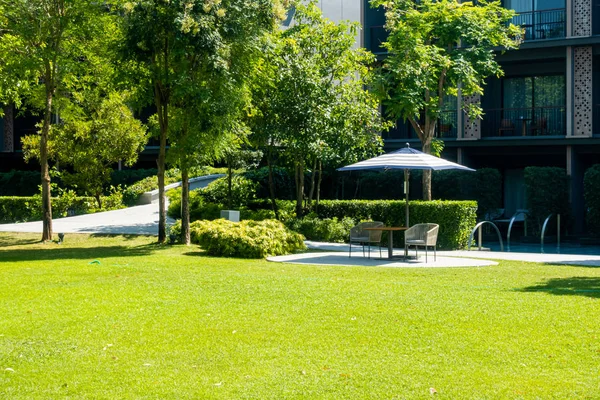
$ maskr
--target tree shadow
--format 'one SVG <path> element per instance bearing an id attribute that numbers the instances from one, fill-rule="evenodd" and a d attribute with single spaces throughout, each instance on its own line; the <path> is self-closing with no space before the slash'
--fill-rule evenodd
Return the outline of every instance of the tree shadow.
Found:
<path id="1" fill-rule="evenodd" d="M 533 292 L 544 291 L 556 295 L 573 295 L 590 297 L 595 298 L 600 298 L 600 277 L 572 277 L 568 278 L 558 278 L 550 279 L 546 282 L 520 289 L 523 292 Z"/>
<path id="2" fill-rule="evenodd" d="M 13 246 L 17 246 L 31 244 L 39 243 L 42 241 L 39 239 L 17 239 L 13 237 L 4 237 L 0 236 L 0 248 L 4 247 Z"/>
<path id="3" fill-rule="evenodd" d="M 45 249 L 20 249 L 0 251 L 0 262 L 44 261 L 45 260 L 70 259 L 87 259 L 92 260 L 100 258 L 145 256 L 149 255 L 162 248 L 159 244 L 146 244 L 138 246 L 104 246 L 80 248 L 57 247 Z"/>

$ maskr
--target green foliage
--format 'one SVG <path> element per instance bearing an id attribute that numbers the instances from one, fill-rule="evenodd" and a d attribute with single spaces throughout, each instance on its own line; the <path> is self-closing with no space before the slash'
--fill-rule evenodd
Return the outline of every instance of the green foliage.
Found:
<path id="1" fill-rule="evenodd" d="M 52 204 L 53 214 L 58 217 L 65 217 L 71 215 L 78 215 L 123 208 L 119 194 L 114 194 L 107 197 L 103 197 L 103 209 L 97 208 L 96 199 L 92 197 L 77 197 L 73 191 L 62 191 L 60 196 L 51 198 Z M 41 220 L 41 195 L 25 197 L 23 196 L 17 197 L 0 197 L 0 223 L 11 223 L 33 221 Z"/>
<path id="2" fill-rule="evenodd" d="M 476 200 L 478 205 L 477 215 L 480 220 L 489 212 L 501 207 L 502 197 L 502 178 L 499 170 L 488 168 L 482 168 L 474 172 L 450 170 L 442 171 L 435 171 L 432 175 L 432 195 L 434 199 L 453 200 Z"/>
<path id="3" fill-rule="evenodd" d="M 112 171 L 111 176 L 111 185 L 116 186 L 122 186 L 124 187 L 132 185 L 139 181 L 143 179 L 157 174 L 157 169 L 132 169 L 130 170 L 116 170 Z"/>
<path id="4" fill-rule="evenodd" d="M 212 203 L 206 200 L 200 189 L 196 190 L 190 191 L 189 201 L 190 221 L 203 220 L 212 220 L 220 218 L 220 211 L 226 208 L 222 204 Z M 177 219 L 181 219 L 181 189 L 168 191 L 168 196 L 169 200 L 168 215 L 172 218 Z"/>
<path id="5" fill-rule="evenodd" d="M 256 198 L 257 183 L 242 176 L 237 175 L 232 177 L 231 206 L 234 209 L 247 205 L 251 201 Z M 211 182 L 207 187 L 202 189 L 202 194 L 208 202 L 227 204 L 228 202 L 228 182 L 227 177 L 223 177 Z"/>
<path id="6" fill-rule="evenodd" d="M 470 233 L 476 222 L 477 203 L 473 201 L 437 201 L 411 201 L 409 205 L 411 226 L 418 223 L 435 223 L 440 225 L 438 240 L 438 249 L 457 249 L 466 247 Z M 332 200 L 322 200 L 316 213 L 321 218 L 332 218 L 336 217 L 340 219 L 348 217 L 358 221 L 363 220 L 383 221 L 387 226 L 405 226 L 405 202 L 381 200 L 377 201 L 355 200 L 344 201 Z M 402 238 L 398 235 L 395 239 L 395 246 L 403 246 Z"/>
<path id="7" fill-rule="evenodd" d="M 305 236 L 308 240 L 343 243 L 348 241 L 350 230 L 356 224 L 356 220 L 346 217 L 339 219 L 337 217 L 320 219 L 313 214 L 310 214 L 301 219 L 292 219 L 286 222 L 286 226 L 292 230 Z"/>
<path id="8" fill-rule="evenodd" d="M 10 172 L 4 173 L 0 173 L 0 196 L 32 196 L 38 192 L 38 186 L 40 183 L 40 171 L 23 171 L 11 170 Z"/>
<path id="9" fill-rule="evenodd" d="M 303 236 L 288 229 L 280 222 L 275 220 L 233 222 L 222 219 L 212 221 L 195 221 L 190 226 L 191 237 L 192 243 L 198 244 L 211 255 L 217 256 L 251 258 L 263 258 L 270 255 L 282 255 L 305 249 Z"/>
<path id="10" fill-rule="evenodd" d="M 596 234 L 600 234 L 600 164 L 597 164 L 586 170 L 584 177 L 584 196 L 587 209 L 586 217 L 587 227 L 590 232 Z"/>
<path id="11" fill-rule="evenodd" d="M 275 193 L 277 198 L 282 199 L 290 200 L 294 198 L 294 182 L 287 169 L 280 167 L 273 167 L 273 177 Z M 263 168 L 253 169 L 244 172 L 243 176 L 258 183 L 257 194 L 257 198 L 269 198 L 269 172 L 268 167 L 261 167 Z"/>
<path id="12" fill-rule="evenodd" d="M 550 214 L 561 214 L 565 221 L 569 213 L 569 199 L 568 195 L 569 187 L 569 178 L 564 169 L 553 167 L 526 167 L 524 173 L 527 199 L 528 215 L 528 220 L 533 221 L 532 230 L 534 235 L 540 234 L 543 222 Z"/>

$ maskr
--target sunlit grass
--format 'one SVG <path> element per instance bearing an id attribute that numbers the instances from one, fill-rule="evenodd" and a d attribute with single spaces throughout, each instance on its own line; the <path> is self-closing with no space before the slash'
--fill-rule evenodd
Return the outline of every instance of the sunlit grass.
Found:
<path id="1" fill-rule="evenodd" d="M 154 245 L 155 238 L 67 235 L 64 244 L 40 244 L 38 235 L 0 233 L 0 399 L 92 398 L 96 399 L 181 398 L 262 399 L 305 398 L 354 399 L 430 398 L 433 390 L 439 398 L 597 398 L 600 391 L 600 269 L 511 262 L 484 268 L 412 269 L 308 266 L 205 257 L 197 247 Z"/>

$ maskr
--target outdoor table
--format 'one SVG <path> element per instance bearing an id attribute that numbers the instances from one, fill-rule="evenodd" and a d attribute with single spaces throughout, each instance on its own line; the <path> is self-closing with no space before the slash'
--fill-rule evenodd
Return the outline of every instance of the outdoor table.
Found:
<path id="1" fill-rule="evenodd" d="M 532 120 L 533 119 L 529 118 L 520 117 L 519 119 L 522 123 L 522 136 L 527 136 L 527 122 Z"/>
<path id="2" fill-rule="evenodd" d="M 371 230 L 376 231 L 378 230 L 385 231 L 389 232 L 388 245 L 388 258 L 391 259 L 393 258 L 393 235 L 394 231 L 403 231 L 409 229 L 406 227 L 391 227 L 381 226 L 383 227 L 364 228 L 364 230 Z"/>

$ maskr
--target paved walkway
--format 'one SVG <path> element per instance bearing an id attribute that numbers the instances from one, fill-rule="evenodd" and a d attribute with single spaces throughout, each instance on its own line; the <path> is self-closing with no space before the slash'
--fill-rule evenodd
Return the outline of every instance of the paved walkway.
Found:
<path id="1" fill-rule="evenodd" d="M 320 251 L 318 252 L 267 258 L 271 261 L 305 264 L 332 265 L 404 267 L 479 267 L 499 264 L 493 260 L 505 260 L 554 264 L 573 265 L 593 267 L 600 267 L 600 255 L 578 254 L 552 254 L 486 251 L 437 251 L 437 261 L 433 261 L 432 252 L 427 264 L 421 251 L 419 260 L 410 260 L 406 262 L 400 260 L 396 261 L 375 258 L 378 254 L 378 248 L 372 248 L 371 252 L 372 258 L 363 257 L 359 247 L 357 252 L 353 252 L 352 258 L 348 258 L 348 245 L 346 244 L 306 241 L 307 248 Z M 404 249 L 396 249 L 396 254 L 402 254 Z"/>
<path id="2" fill-rule="evenodd" d="M 131 207 L 124 209 L 70 217 L 53 219 L 53 233 L 89 233 L 112 234 L 158 235 L 158 222 L 159 218 L 158 207 L 158 197 L 153 196 L 154 192 L 149 192 L 148 196 L 152 197 L 152 203 Z M 42 233 L 42 221 L 31 222 L 10 224 L 0 224 L 0 232 L 17 232 Z M 190 187 L 193 189 L 207 186 L 210 182 L 224 175 L 211 175 L 204 177 L 196 178 Z M 172 224 L 176 221 L 167 217 L 167 224 Z M 171 188 L 177 187 L 179 184 L 172 184 Z"/>

